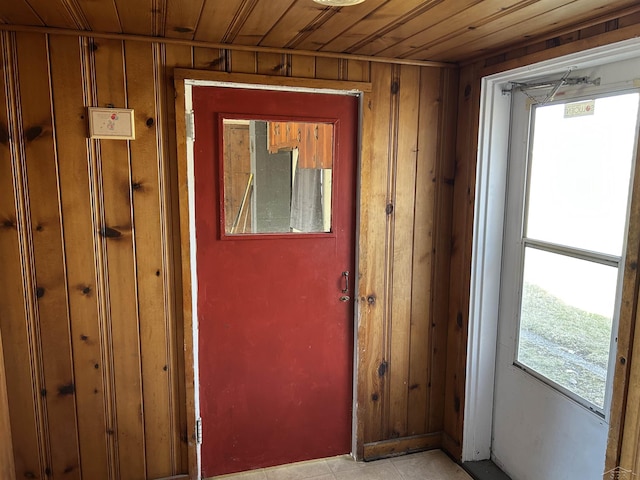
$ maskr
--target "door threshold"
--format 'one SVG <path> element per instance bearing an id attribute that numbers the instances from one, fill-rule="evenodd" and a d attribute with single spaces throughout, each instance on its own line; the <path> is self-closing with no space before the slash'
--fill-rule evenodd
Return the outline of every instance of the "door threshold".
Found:
<path id="1" fill-rule="evenodd" d="M 474 480 L 513 480 L 505 473 L 491 460 L 483 460 L 479 461 L 465 462 L 461 463 L 462 468 L 473 477 Z"/>

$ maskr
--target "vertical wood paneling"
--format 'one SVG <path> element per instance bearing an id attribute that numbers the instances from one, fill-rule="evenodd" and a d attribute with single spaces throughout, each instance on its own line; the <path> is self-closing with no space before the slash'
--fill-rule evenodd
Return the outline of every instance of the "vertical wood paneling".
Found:
<path id="1" fill-rule="evenodd" d="M 80 457 L 91 461 L 85 461 L 80 465 L 83 478 L 109 478 L 109 465 L 105 410 L 105 387 L 103 378 L 106 374 L 99 322 L 97 280 L 94 257 L 94 247 L 95 231 L 92 218 L 91 183 L 87 158 L 88 148 L 85 132 L 86 125 L 84 104 L 85 98 L 81 61 L 84 52 L 79 39 L 72 37 L 54 37 L 50 38 L 51 69 L 57 152 L 59 160 L 59 174 L 66 258 L 67 286 L 71 325 L 78 424 L 78 433 L 80 440 Z"/>
<path id="2" fill-rule="evenodd" d="M 432 283 L 433 247 L 436 180 L 436 165 L 438 154 L 438 144 L 437 133 L 440 106 L 439 97 L 440 90 L 439 71 L 432 69 L 421 69 L 420 76 L 418 109 L 417 154 L 415 181 L 415 215 L 413 219 L 413 238 L 411 296 L 411 335 L 408 387 L 408 435 L 415 435 L 438 430 L 429 430 L 427 415 L 432 406 L 429 394 L 433 391 L 429 375 L 434 369 L 429 357 L 433 343 L 432 326 L 437 320 L 431 318 L 431 308 L 434 288 Z"/>
<path id="3" fill-rule="evenodd" d="M 435 171 L 436 193 L 433 210 L 434 226 L 434 262 L 431 279 L 432 293 L 431 303 L 432 307 L 432 331 L 430 347 L 430 389 L 427 431 L 443 431 L 446 372 L 446 368 L 439 368 L 446 365 L 448 325 L 451 320 L 448 315 L 450 290 L 450 267 L 452 243 L 452 225 L 454 217 L 454 186 L 455 182 L 457 117 L 455 110 L 458 103 L 458 72 L 453 69 L 446 69 L 439 72 L 440 84 L 437 97 L 439 126 L 433 134 L 432 142 L 437 142 L 437 161 Z"/>
<path id="4" fill-rule="evenodd" d="M 341 69 L 341 64 L 343 60 L 334 58 L 316 57 L 316 78 L 323 79 L 331 79 L 329 80 L 343 79 Z"/>
<path id="5" fill-rule="evenodd" d="M 203 48 L 194 48 L 194 67 L 198 69 L 217 70 L 222 71 L 226 71 L 226 50 Z M 176 48 L 167 46 L 166 48 Z M 187 49 L 190 47 L 184 47 Z"/>
<path id="6" fill-rule="evenodd" d="M 174 457 L 175 425 L 171 413 L 170 403 L 174 401 L 170 378 L 173 373 L 173 366 L 171 360 L 173 335 L 169 315 L 166 280 L 163 274 L 167 251 L 166 236 L 163 230 L 161 209 L 166 208 L 162 196 L 164 187 L 162 150 L 158 140 L 156 101 L 160 86 L 156 83 L 154 45 L 137 42 L 125 42 L 125 61 L 127 76 L 127 94 L 130 106 L 135 107 L 136 124 L 141 127 L 136 130 L 136 140 L 130 143 L 132 200 L 136 250 L 136 280 L 138 295 L 138 311 L 140 334 L 140 350 L 142 365 L 145 446 L 148 478 L 158 478 L 174 473 Z"/>
<path id="7" fill-rule="evenodd" d="M 46 397 L 45 431 L 48 438 L 48 447 L 51 457 L 47 467 L 53 474 L 62 478 L 80 478 L 75 399 L 75 382 L 72 368 L 73 360 L 71 349 L 70 328 L 67 306 L 66 277 L 61 225 L 57 159 L 55 154 L 49 93 L 48 48 L 46 37 L 26 34 L 17 34 L 18 72 L 20 85 L 22 125 L 25 145 L 25 154 L 34 262 L 36 277 L 37 315 L 35 326 L 35 342 L 40 344 L 42 355 L 41 374 L 44 378 L 42 394 Z"/>
<path id="8" fill-rule="evenodd" d="M 3 269 L 0 278 L 0 327 L 3 337 L 6 383 L 10 413 L 16 476 L 43 476 L 45 468 L 45 462 L 39 416 L 40 409 L 38 404 L 40 395 L 37 375 L 35 371 L 35 353 L 30 347 L 32 300 L 25 286 L 30 285 L 30 273 L 23 268 L 28 260 L 23 254 L 26 235 L 22 193 L 22 164 L 18 147 L 15 103 L 16 99 L 12 75 L 14 70 L 13 34 L 2 33 L 2 76 L 0 80 L 0 97 L 3 107 L 0 112 L 0 198 L 0 263 Z"/>
<path id="9" fill-rule="evenodd" d="M 175 107 L 176 91 L 174 87 L 173 69 L 177 67 L 192 67 L 192 49 L 187 46 L 173 46 L 165 45 L 164 49 L 163 72 L 161 72 L 165 91 L 160 101 L 164 148 L 165 153 L 164 158 L 165 166 L 164 171 L 169 207 L 165 212 L 165 223 L 173 238 L 171 256 L 168 260 L 171 267 L 169 272 L 176 290 L 174 297 L 175 327 L 175 354 L 174 362 L 176 373 L 174 377 L 174 390 L 177 401 L 175 408 L 179 419 L 179 430 L 181 462 L 180 472 L 195 471 L 196 462 L 194 449 L 188 447 L 192 438 L 188 432 L 194 432 L 195 417 L 186 413 L 194 411 L 194 398 L 192 369 L 185 369 L 185 357 L 189 357 L 191 364 L 193 360 L 187 352 L 192 351 L 191 336 L 185 337 L 183 326 L 183 315 L 190 315 L 190 302 L 182 303 L 185 293 L 181 291 L 182 279 L 182 257 L 183 251 L 180 246 L 179 183 L 176 130 L 176 116 Z"/>
<path id="10" fill-rule="evenodd" d="M 315 74 L 316 66 L 314 57 L 295 55 L 289 55 L 289 61 L 291 65 L 291 76 L 295 77 L 310 78 L 314 78 Z"/>
<path id="11" fill-rule="evenodd" d="M 228 71 L 236 73 L 256 73 L 257 69 L 257 53 L 249 51 L 229 51 L 229 64 L 227 67 Z"/>
<path id="12" fill-rule="evenodd" d="M 472 113 L 478 111 L 480 92 L 479 84 L 474 81 L 473 70 L 464 70 L 460 80 L 458 135 L 456 143 L 459 147 L 456 153 L 457 160 L 454 181 L 452 238 L 449 314 L 448 320 L 444 423 L 445 447 L 458 459 L 461 454 L 461 448 L 464 406 L 464 395 L 466 363 L 466 348 L 468 321 L 472 231 L 473 207 L 475 192 L 475 150 L 466 150 L 466 146 L 476 141 L 478 128 L 478 117 Z"/>
<path id="13" fill-rule="evenodd" d="M 640 286 L 640 279 L 637 268 L 640 255 L 640 224 L 631 220 L 628 229 L 622 299 L 619 317 L 619 326 L 616 369 L 614 379 L 614 392 L 627 389 L 628 396 L 614 395 L 612 399 L 611 412 L 625 411 L 625 416 L 614 416 L 610 424 L 609 437 L 610 444 L 608 448 L 605 472 L 618 466 L 636 472 L 640 466 L 640 412 L 637 407 L 640 397 L 640 370 L 637 356 L 631 356 L 631 345 L 640 345 L 640 330 L 637 326 L 638 320 L 638 290 Z M 640 148 L 636 154 L 636 165 L 633 181 L 629 219 L 640 218 Z M 631 362 L 626 361 L 631 357 Z"/>
<path id="14" fill-rule="evenodd" d="M 100 232 L 105 241 L 109 304 L 108 325 L 112 351 L 114 395 L 117 423 L 113 433 L 117 439 L 118 468 L 122 479 L 145 478 L 145 439 L 144 435 L 140 348 L 140 329 L 137 299 L 138 291 L 136 283 L 135 248 L 132 219 L 132 185 L 130 155 L 127 141 L 99 141 L 100 163 L 104 209 L 104 217 Z M 127 106 L 125 87 L 124 54 L 122 42 L 104 40 L 96 43 L 95 66 L 98 105 Z"/>
<path id="15" fill-rule="evenodd" d="M 257 53 L 257 73 L 265 75 L 286 75 L 288 68 L 286 55 L 282 54 L 264 53 Z"/>
<path id="16" fill-rule="evenodd" d="M 0 331 L 0 438 L 3 438 L 3 442 L 0 445 L 0 478 L 12 478 L 15 474 L 15 466 L 13 456 L 13 448 L 8 399 L 6 388 L 7 384 L 6 379 L 4 357 L 1 334 Z"/>
<path id="17" fill-rule="evenodd" d="M 384 358 L 383 335 L 386 314 L 385 272 L 387 217 L 387 180 L 389 172 L 389 140 L 391 93 L 391 65 L 371 65 L 373 92 L 364 96 L 362 161 L 360 177 L 361 184 L 360 223 L 360 238 L 366 235 L 366 241 L 361 241 L 359 247 L 359 288 L 360 316 L 358 320 L 358 389 L 357 420 L 363 433 L 362 445 L 358 445 L 358 456 L 362 459 L 364 444 L 383 439 L 383 399 L 386 393 L 386 372 L 388 359 Z"/>
<path id="18" fill-rule="evenodd" d="M 389 302 L 391 307 L 389 381 L 389 389 L 390 393 L 388 434 L 390 439 L 407 436 L 410 357 L 411 353 L 411 327 L 412 275 L 416 181 L 416 171 L 419 112 L 415 94 L 419 92 L 420 71 L 418 67 L 401 66 L 399 70 L 399 76 L 392 85 L 392 92 L 397 98 L 397 120 L 395 134 L 395 160 L 392 190 L 393 219 L 391 228 L 393 233 L 390 249 L 392 257 L 391 288 Z M 426 351 L 426 345 L 413 345 Z"/>

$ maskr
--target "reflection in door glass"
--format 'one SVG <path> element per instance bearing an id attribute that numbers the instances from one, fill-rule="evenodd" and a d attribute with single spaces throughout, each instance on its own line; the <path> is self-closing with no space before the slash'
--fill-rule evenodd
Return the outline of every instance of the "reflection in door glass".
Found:
<path id="1" fill-rule="evenodd" d="M 610 381 L 612 332 L 615 327 L 616 305 L 628 210 L 629 188 L 636 145 L 639 93 L 631 93 L 566 103 L 536 106 L 534 110 L 524 220 L 524 233 L 521 239 L 523 262 L 522 292 L 516 363 L 534 375 L 592 409 L 604 415 Z"/>
<path id="2" fill-rule="evenodd" d="M 223 137 L 224 203 L 225 235 L 284 233 L 325 233 L 331 231 L 333 148 L 333 124 L 283 121 L 239 120 L 225 119 Z"/>

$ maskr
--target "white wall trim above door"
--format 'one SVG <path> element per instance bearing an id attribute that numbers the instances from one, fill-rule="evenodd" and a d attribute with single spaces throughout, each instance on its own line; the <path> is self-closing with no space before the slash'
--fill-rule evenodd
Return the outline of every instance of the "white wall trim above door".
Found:
<path id="1" fill-rule="evenodd" d="M 640 37 L 495 74 L 482 79 L 473 234 L 466 379 L 466 394 L 464 423 L 462 461 L 476 461 L 490 458 L 493 417 L 495 360 L 498 323 L 498 306 L 500 291 L 500 273 L 502 262 L 502 249 L 510 125 L 510 97 L 501 92 L 508 82 L 563 73 L 569 68 L 585 68 L 637 57 L 640 44 Z"/>

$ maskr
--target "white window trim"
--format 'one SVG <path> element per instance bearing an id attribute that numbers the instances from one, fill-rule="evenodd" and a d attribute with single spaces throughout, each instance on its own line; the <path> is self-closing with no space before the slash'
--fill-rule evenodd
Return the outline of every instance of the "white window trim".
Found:
<path id="1" fill-rule="evenodd" d="M 465 401 L 462 462 L 490 459 L 496 348 L 498 321 L 498 304 L 500 289 L 500 268 L 502 261 L 502 251 L 509 134 L 510 98 L 501 92 L 508 82 L 534 77 L 561 73 L 572 67 L 582 68 L 629 59 L 640 56 L 640 37 L 550 60 L 485 77 L 481 80 L 481 93 L 472 253 Z"/>

